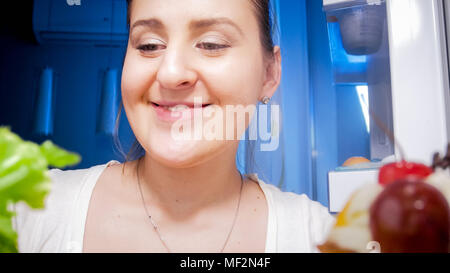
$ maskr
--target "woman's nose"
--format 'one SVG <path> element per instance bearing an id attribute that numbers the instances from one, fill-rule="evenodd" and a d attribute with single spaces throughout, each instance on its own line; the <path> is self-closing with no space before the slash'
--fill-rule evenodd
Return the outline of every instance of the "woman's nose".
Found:
<path id="1" fill-rule="evenodd" d="M 196 84 L 197 78 L 197 73 L 193 70 L 189 61 L 189 57 L 180 50 L 178 50 L 175 48 L 167 48 L 161 64 L 157 73 L 157 80 L 162 88 L 172 90 L 183 90 L 187 89 L 191 87 Z"/>

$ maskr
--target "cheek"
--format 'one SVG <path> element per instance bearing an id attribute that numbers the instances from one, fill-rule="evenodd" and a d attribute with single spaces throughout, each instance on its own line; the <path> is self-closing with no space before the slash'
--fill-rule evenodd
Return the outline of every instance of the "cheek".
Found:
<path id="1" fill-rule="evenodd" d="M 202 70 L 203 80 L 207 90 L 220 100 L 220 104 L 232 104 L 230 105 L 240 104 L 245 105 L 257 103 L 262 86 L 263 79 L 262 66 L 259 55 L 252 56 L 248 54 L 239 53 L 227 56 L 218 60 L 206 60 L 201 64 Z"/>
<path id="2" fill-rule="evenodd" d="M 123 67 L 121 83 L 123 107 L 132 130 L 137 139 L 144 148 L 149 148 L 147 143 L 152 124 L 148 122 L 149 116 L 148 106 L 145 102 L 149 92 L 146 92 L 149 90 L 155 74 L 154 68 L 155 66 L 148 63 L 143 63 L 134 53 L 127 52 Z"/>
<path id="3" fill-rule="evenodd" d="M 141 57 L 140 59 L 136 54 L 128 52 L 125 59 L 122 74 L 122 97 L 125 104 L 132 104 L 136 103 L 141 100 L 143 96 L 147 95 L 147 90 L 149 90 L 151 85 L 155 78 L 156 72 L 155 65 L 150 62 L 143 62 Z"/>

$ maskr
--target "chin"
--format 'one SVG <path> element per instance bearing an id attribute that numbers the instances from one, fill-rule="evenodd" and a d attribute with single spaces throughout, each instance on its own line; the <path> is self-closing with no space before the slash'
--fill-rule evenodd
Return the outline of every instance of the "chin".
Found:
<path id="1" fill-rule="evenodd" d="M 165 153 L 151 152 L 150 157 L 154 160 L 167 167 L 174 168 L 188 168 L 193 167 L 200 164 L 205 161 L 205 157 L 200 154 L 181 154 L 177 153 L 177 154 L 173 153 L 171 154 Z"/>
<path id="2" fill-rule="evenodd" d="M 149 137 L 146 141 L 144 138 L 139 141 L 143 147 L 148 153 L 151 158 L 163 165 L 174 168 L 186 168 L 198 165 L 210 160 L 214 160 L 214 158 L 226 151 L 234 147 L 233 142 L 221 140 L 190 139 L 184 140 L 177 140 L 173 139 L 169 132 L 158 128 L 152 128 L 152 134 L 146 135 Z"/>
<path id="3" fill-rule="evenodd" d="M 158 144 L 150 145 L 149 152 L 150 157 L 155 160 L 166 166 L 174 168 L 188 168 L 202 163 L 214 157 L 214 156 L 220 149 L 220 147 L 199 141 L 171 142 L 170 144 L 167 140 L 164 142 L 159 142 Z"/>

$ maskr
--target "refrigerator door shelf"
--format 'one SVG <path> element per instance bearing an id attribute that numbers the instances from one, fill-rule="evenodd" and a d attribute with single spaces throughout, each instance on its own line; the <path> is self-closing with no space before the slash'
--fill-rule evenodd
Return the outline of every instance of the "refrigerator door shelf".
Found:
<path id="1" fill-rule="evenodd" d="M 354 192 L 365 185 L 372 183 L 372 184 L 377 183 L 378 169 L 367 169 L 363 170 L 341 171 L 332 171 L 328 173 L 329 178 L 328 180 L 329 202 L 329 209 L 330 213 L 337 213 L 341 211 L 353 193 Z"/>
<path id="2" fill-rule="evenodd" d="M 323 10 L 326 11 L 330 11 L 335 10 L 352 7 L 367 5 L 380 5 L 386 1 L 387 0 L 323 0 Z"/>

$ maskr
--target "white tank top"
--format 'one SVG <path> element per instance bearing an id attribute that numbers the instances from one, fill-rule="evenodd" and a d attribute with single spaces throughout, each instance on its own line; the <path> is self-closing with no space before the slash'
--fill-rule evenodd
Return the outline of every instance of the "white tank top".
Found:
<path id="1" fill-rule="evenodd" d="M 24 203 L 19 203 L 11 208 L 17 213 L 13 220 L 13 226 L 18 234 L 18 243 L 19 251 L 24 253 L 37 252 L 51 252 L 78 253 L 82 252 L 83 247 L 84 229 L 91 195 L 97 181 L 105 168 L 110 165 L 120 162 L 111 159 L 107 164 L 97 165 L 87 169 L 71 170 L 64 171 L 57 169 L 51 169 L 48 174 L 52 180 L 52 189 L 45 202 L 45 210 L 32 210 Z M 318 252 L 316 246 L 324 241 L 335 220 L 321 204 L 311 200 L 304 194 L 300 195 L 292 192 L 284 192 L 274 185 L 268 184 L 258 178 L 256 174 L 251 174 L 246 177 L 258 182 L 265 195 L 268 206 L 268 222 L 265 252 L 269 253 Z"/>

